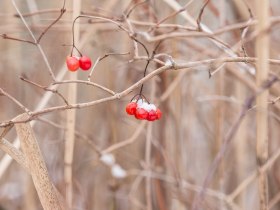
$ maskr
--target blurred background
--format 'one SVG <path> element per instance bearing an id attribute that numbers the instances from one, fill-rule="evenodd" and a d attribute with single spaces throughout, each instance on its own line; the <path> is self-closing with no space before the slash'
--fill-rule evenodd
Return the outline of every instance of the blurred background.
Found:
<path id="1" fill-rule="evenodd" d="M 72 169 L 73 193 L 72 209 L 119 209 L 123 210 L 136 209 L 182 210 L 191 208 L 194 199 L 201 187 L 215 157 L 220 149 L 225 136 L 239 115 L 247 98 L 251 96 L 256 89 L 254 72 L 255 63 L 227 63 L 209 78 L 209 73 L 218 69 L 216 65 L 201 65 L 190 69 L 164 72 L 145 82 L 143 93 L 150 102 L 157 104 L 163 113 L 162 119 L 154 122 L 139 121 L 126 114 L 125 107 L 140 88 L 120 99 L 76 110 L 75 141 Z M 244 183 L 257 170 L 256 153 L 256 108 L 247 113 L 212 179 L 200 209 L 259 209 L 258 187 L 256 176 Z M 169 0 L 151 1 L 129 0 L 82 0 L 78 13 L 101 16 L 117 20 L 133 8 L 128 20 L 138 39 L 152 52 L 158 42 L 148 42 L 144 35 L 154 36 L 176 32 L 191 33 L 196 27 L 186 16 L 196 20 L 205 1 Z M 104 21 L 83 18 L 79 20 L 80 36 L 76 44 L 80 51 L 95 61 L 106 54 L 115 53 L 125 55 L 111 55 L 99 62 L 93 72 L 92 81 L 116 92 L 121 92 L 142 78 L 146 63 L 146 59 L 135 59 L 133 42 L 126 33 L 116 26 Z M 52 81 L 47 67 L 36 45 L 0 38 L 0 87 L 19 101 L 30 110 L 36 110 L 39 106 L 49 107 L 64 105 L 64 101 L 57 95 L 51 93 L 46 97 L 47 91 L 23 81 L 19 77 L 24 77 L 42 86 L 51 87 Z M 240 27 L 215 36 L 222 44 L 218 45 L 210 36 L 198 37 L 189 36 L 164 40 L 157 50 L 159 60 L 166 63 L 171 55 L 176 63 L 183 63 L 221 57 L 228 57 L 223 48 L 229 48 L 239 56 L 255 57 L 255 38 L 240 44 L 242 33 L 247 29 L 246 38 L 254 33 L 254 25 L 248 28 Z M 65 196 L 64 162 L 67 127 L 67 111 L 61 111 L 44 115 L 33 121 L 33 127 L 49 172 L 50 178 L 60 193 Z M 42 208 L 30 175 L 15 161 L 9 162 L 5 153 L 0 150 L 0 210 L 33 210 Z M 64 59 L 71 53 L 73 12 L 73 1 L 66 0 L 66 11 L 62 17 L 43 37 L 40 43 L 50 65 L 59 81 L 71 79 L 72 73 L 67 70 Z M 230 25 L 252 20 L 248 8 L 255 14 L 256 0 L 212 0 L 205 8 L 201 21 L 209 30 L 216 31 Z M 64 1 L 47 1 L 25 0 L 15 2 L 36 37 L 59 16 Z M 0 0 L 0 33 L 26 40 L 33 40 L 10 0 Z M 269 105 L 269 128 L 268 132 L 269 146 L 269 158 L 279 151 L 280 123 L 280 107 L 277 103 Z M 267 170 L 269 191 L 269 209 L 275 210 L 280 209 L 280 179 L 279 160 L 275 159 Z M 280 4 L 279 0 L 270 0 L 270 16 L 277 19 L 269 31 L 271 40 L 270 51 L 270 58 L 280 59 L 279 30 Z M 110 96 L 109 94 L 95 87 L 83 84 L 77 84 L 77 103 L 88 102 Z M 6 97 L 0 96 L 0 122 L 10 120 L 23 111 Z M 113 156 L 124 176 L 120 178 L 99 157 L 105 152 Z M 178 5 L 187 5 L 186 11 L 168 18 L 163 24 L 173 24 L 173 26 L 152 28 L 153 24 L 174 13 Z M 275 84 L 270 91 L 270 101 L 275 100 L 280 94 L 279 84 Z M 60 84 L 57 90 L 67 98 L 69 94 L 69 84 Z M 4 137 L 12 143 L 18 137 L 14 128 Z M 148 74 L 163 65 L 152 61 L 148 68 Z M 88 72 L 77 71 L 77 79 L 87 80 Z M 277 75 L 279 67 L 274 65 L 270 70 Z M 147 56 L 139 44 L 139 56 Z M 235 194 L 231 194 L 241 185 L 241 190 Z M 122 21 L 123 26 L 128 27 L 129 23 Z"/>

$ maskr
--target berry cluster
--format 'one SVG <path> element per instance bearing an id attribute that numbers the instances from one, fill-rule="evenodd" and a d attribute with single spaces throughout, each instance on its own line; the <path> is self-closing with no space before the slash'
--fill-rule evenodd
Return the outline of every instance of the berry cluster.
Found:
<path id="1" fill-rule="evenodd" d="M 143 99 L 139 99 L 137 100 L 133 100 L 126 106 L 126 110 L 127 114 L 132 115 L 134 115 L 136 119 L 143 120 L 154 121 L 160 119 L 162 114 L 161 110 L 158 108 L 153 104 L 147 102 L 147 101 Z"/>
<path id="2" fill-rule="evenodd" d="M 67 56 L 66 61 L 67 66 L 69 71 L 73 71 L 73 72 L 78 70 L 78 68 L 80 68 L 85 71 L 89 70 L 92 64 L 92 62 L 90 58 L 86 56 L 79 57 L 73 56 Z"/>

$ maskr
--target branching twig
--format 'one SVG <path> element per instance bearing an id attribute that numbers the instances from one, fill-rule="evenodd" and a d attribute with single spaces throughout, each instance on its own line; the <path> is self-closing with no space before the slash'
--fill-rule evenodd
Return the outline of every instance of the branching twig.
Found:
<path id="1" fill-rule="evenodd" d="M 3 95 L 7 97 L 8 98 L 13 102 L 24 111 L 24 112 L 29 113 L 29 110 L 25 107 L 27 106 L 25 106 L 15 98 L 9 94 L 1 88 L 0 89 L 0 96 Z"/>
<path id="2" fill-rule="evenodd" d="M 49 91 L 59 96 L 64 102 L 64 103 L 68 105 L 69 104 L 65 97 L 56 89 L 52 89 L 46 86 L 43 86 L 32 81 L 28 79 L 21 76 L 20 78 L 21 80 L 26 82 L 32 85 L 42 89 L 46 91 Z M 57 84 L 59 83 L 54 83 Z"/>
<path id="3" fill-rule="evenodd" d="M 102 103 L 119 99 L 127 95 L 137 88 L 141 86 L 141 85 L 149 80 L 156 75 L 157 75 L 165 71 L 172 69 L 176 70 L 192 68 L 205 65 L 208 65 L 212 63 L 219 62 L 217 63 L 230 62 L 245 62 L 249 61 L 256 62 L 257 58 L 240 57 L 234 58 L 228 57 L 230 58 L 211 59 L 193 62 L 191 62 L 184 64 L 178 64 L 174 63 L 169 65 L 164 66 L 155 70 L 131 86 L 119 93 L 117 93 L 112 96 L 93 101 L 85 103 L 72 104 L 61 106 L 59 106 L 48 108 L 33 112 L 30 112 L 30 118 L 27 119 L 27 121 L 30 121 L 35 117 L 39 116 L 56 111 L 60 111 L 68 109 L 78 109 L 86 107 L 94 106 L 94 105 Z M 0 127 L 5 127 L 12 124 L 16 123 L 20 123 L 19 122 L 14 120 L 12 120 L 5 122 L 1 122 Z M 279 65 L 280 65 L 280 60 L 273 59 L 269 59 L 270 64 Z"/>
<path id="4" fill-rule="evenodd" d="M 210 1 L 211 0 L 206 0 L 206 1 L 200 10 L 198 17 L 196 22 L 197 22 L 198 31 L 202 31 L 201 25 L 200 25 L 202 17 L 204 10 Z"/>
<path id="5" fill-rule="evenodd" d="M 146 3 L 147 1 L 148 3 L 148 0 L 144 0 L 135 4 L 130 8 L 129 7 L 128 11 L 125 11 L 125 14 L 126 18 L 129 18 L 130 14 L 134 11 L 132 10 L 136 10 L 134 9 L 141 5 Z"/>
<path id="6" fill-rule="evenodd" d="M 110 95 L 114 95 L 117 94 L 113 91 L 107 88 L 96 83 L 91 82 L 82 80 L 65 80 L 61 81 L 57 81 L 51 84 L 54 85 L 61 84 L 65 84 L 78 83 L 92 86 L 96 87 L 110 94 Z"/>
<path id="7" fill-rule="evenodd" d="M 27 44 L 37 45 L 36 42 L 28 40 L 21 39 L 9 36 L 6 34 L 0 34 L 0 36 L 4 39 L 17 41 L 22 42 L 29 43 Z"/>
<path id="8" fill-rule="evenodd" d="M 61 18 L 66 11 L 65 6 L 65 4 L 66 0 L 63 0 L 63 5 L 61 11 L 60 9 L 60 14 L 50 25 L 45 28 L 45 29 L 37 39 L 36 43 L 37 43 L 39 44 L 42 38 L 52 26 L 56 24 Z"/>
<path id="9" fill-rule="evenodd" d="M 88 80 L 89 82 L 91 81 L 91 77 L 94 70 L 98 63 L 109 56 L 114 55 L 128 55 L 131 53 L 129 52 L 125 53 L 108 53 L 101 57 L 98 57 L 96 61 L 94 63 L 93 67 L 92 67 L 90 72 L 88 76 Z"/>
<path id="10" fill-rule="evenodd" d="M 205 190 L 209 185 L 214 175 L 214 174 L 218 167 L 227 150 L 229 149 L 229 146 L 241 123 L 246 115 L 247 111 L 251 108 L 254 101 L 256 100 L 257 96 L 261 94 L 268 89 L 275 83 L 279 81 L 278 77 L 273 77 L 273 78 L 265 82 L 259 90 L 252 96 L 248 98 L 244 106 L 239 115 L 233 124 L 224 138 L 223 143 L 221 146 L 221 148 L 215 158 L 211 165 L 206 177 L 203 183 L 203 187 L 202 188 L 196 197 L 192 205 L 192 210 L 196 210 L 199 209 L 199 206 L 201 202 L 202 202 L 204 198 Z"/>
<path id="11" fill-rule="evenodd" d="M 55 82 L 55 79 L 56 81 L 55 76 L 48 60 L 46 55 L 41 46 L 38 42 L 37 44 L 37 40 L 35 36 L 27 23 L 21 13 L 15 1 L 16 0 L 11 0 L 13 5 L 21 19 L 29 33 L 35 43 L 41 54 L 45 63 L 46 64 L 50 75 Z"/>

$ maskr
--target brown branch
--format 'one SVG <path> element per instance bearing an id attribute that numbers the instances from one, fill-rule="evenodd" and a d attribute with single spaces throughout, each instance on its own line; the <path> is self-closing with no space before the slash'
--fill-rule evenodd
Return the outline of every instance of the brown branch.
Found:
<path id="1" fill-rule="evenodd" d="M 29 172 L 29 167 L 27 163 L 23 153 L 12 144 L 8 141 L 5 139 L 1 137 L 0 140 L 0 149 L 2 150 L 15 160 L 16 162 L 28 172 Z"/>
<path id="2" fill-rule="evenodd" d="M 187 8 L 193 1 L 194 0 L 189 1 L 187 4 L 186 4 L 180 9 L 176 11 L 175 11 L 161 20 L 157 22 L 155 26 L 150 29 L 149 32 L 150 32 L 160 25 L 160 24 L 173 17 L 179 14 L 180 13 L 184 12 Z"/>
<path id="3" fill-rule="evenodd" d="M 64 103 L 68 105 L 69 104 L 65 97 L 59 92 L 58 91 L 57 89 L 52 89 L 48 87 L 40 85 L 30 80 L 28 80 L 28 79 L 21 76 L 20 78 L 21 80 L 26 82 L 32 85 L 42 89 L 46 91 L 49 91 L 59 96 L 64 102 Z"/>
<path id="4" fill-rule="evenodd" d="M 34 45 L 38 45 L 34 42 L 29 40 L 26 40 L 22 39 L 9 36 L 6 34 L 0 34 L 0 36 L 4 39 L 17 41 L 26 43 Z"/>
<path id="5" fill-rule="evenodd" d="M 148 3 L 148 0 L 144 0 L 135 4 L 130 8 L 129 8 L 127 12 L 125 12 L 126 16 L 125 14 L 126 18 L 129 18 L 130 15 L 133 11 L 134 10 L 139 6 L 146 3 L 147 1 Z"/>
<path id="6" fill-rule="evenodd" d="M 36 15 L 44 14 L 49 13 L 61 13 L 61 9 L 42 9 L 44 10 L 39 10 L 34 12 L 26 13 L 22 13 L 22 17 L 28 17 Z M 14 17 L 20 18 L 20 15 L 18 14 L 14 14 Z M 69 10 L 66 12 L 71 12 L 73 11 L 69 11 Z"/>
<path id="7" fill-rule="evenodd" d="M 243 190 L 257 178 L 260 174 L 265 172 L 271 168 L 272 166 L 280 156 L 280 149 L 278 149 L 268 160 L 268 161 L 257 170 L 253 172 L 237 186 L 228 196 L 228 200 L 231 201 L 233 201 Z"/>
<path id="8" fill-rule="evenodd" d="M 242 0 L 246 7 L 250 16 L 250 19 L 254 18 L 254 16 L 252 10 L 247 2 L 247 0 Z"/>
<path id="9" fill-rule="evenodd" d="M 78 83 L 88 85 L 99 88 L 100 89 L 110 94 L 110 95 L 114 95 L 117 94 L 113 91 L 107 88 L 96 83 L 90 82 L 91 81 L 77 80 L 64 80 L 62 81 L 57 81 L 53 83 L 52 84 L 52 85 L 61 84 L 65 84 Z"/>
<path id="10" fill-rule="evenodd" d="M 91 138 L 88 136 L 76 130 L 75 129 L 75 133 L 76 137 L 80 138 L 83 141 L 94 151 L 99 155 L 101 155 L 101 150 L 92 142 L 92 138 Z M 37 120 L 52 126 L 56 128 L 65 130 L 66 128 L 66 127 L 62 125 L 46 119 L 39 117 Z"/>
<path id="11" fill-rule="evenodd" d="M 61 18 L 66 11 L 65 6 L 65 1 L 67 0 L 64 0 L 63 3 L 63 4 L 60 14 L 50 25 L 45 28 L 45 29 L 37 39 L 37 41 L 35 42 L 39 43 L 40 43 L 40 42 L 42 38 L 52 26 L 56 24 Z"/>
<path id="12" fill-rule="evenodd" d="M 119 99 L 127 95 L 155 76 L 165 71 L 173 69 L 174 70 L 187 69 L 191 69 L 195 67 L 216 63 L 241 62 L 256 62 L 258 58 L 239 57 L 235 58 L 229 57 L 224 58 L 212 59 L 190 62 L 183 64 L 178 64 L 174 63 L 169 65 L 166 65 L 157 69 L 150 73 L 140 80 L 131 86 L 119 93 L 115 93 L 114 95 L 93 101 L 84 103 L 71 104 L 67 105 L 52 107 L 33 112 L 29 112 L 30 117 L 23 122 L 31 121 L 35 117 L 37 117 L 49 113 L 56 111 L 60 111 L 70 109 L 79 109 L 96 105 L 102 103 Z M 0 127 L 5 127 L 15 123 L 21 123 L 22 121 L 13 120 L 9 121 L 0 123 Z M 273 59 L 269 59 L 270 64 L 280 65 L 280 60 Z M 88 83 L 84 81 L 80 83 Z"/>
<path id="13" fill-rule="evenodd" d="M 41 46 L 40 43 L 38 43 L 36 38 L 34 34 L 24 18 L 21 13 L 15 1 L 16 0 L 11 0 L 12 3 L 24 25 L 28 31 L 30 35 L 36 44 L 37 47 L 40 52 L 40 53 L 42 56 L 45 63 L 46 64 L 50 75 L 54 82 L 56 80 L 55 76 L 48 60 L 46 55 Z"/>
<path id="14" fill-rule="evenodd" d="M 37 141 L 33 131 L 29 124 L 16 124 L 16 130 L 18 135 L 21 141 L 21 147 L 26 159 L 29 170 L 39 198 L 42 205 L 45 210 L 53 210 L 55 209 L 60 210 L 64 209 L 64 205 L 60 203 L 57 193 L 54 188 L 49 177 L 47 169 L 42 155 Z M 29 117 L 27 114 L 22 114 L 17 117 L 18 119 L 23 120 Z"/>
<path id="15" fill-rule="evenodd" d="M 210 1 L 211 0 L 206 0 L 206 1 L 200 10 L 198 17 L 196 22 L 197 22 L 198 31 L 202 31 L 201 25 L 200 25 L 202 18 L 202 17 L 204 10 Z"/>
<path id="16" fill-rule="evenodd" d="M 273 78 L 265 82 L 262 86 L 255 94 L 248 98 L 245 104 L 238 117 L 233 124 L 226 135 L 223 140 L 223 145 L 222 143 L 221 148 L 216 156 L 209 169 L 206 177 L 204 180 L 202 188 L 200 191 L 196 196 L 192 205 L 192 210 L 196 210 L 199 209 L 199 206 L 203 201 L 205 193 L 205 190 L 209 185 L 220 163 L 228 149 L 230 144 L 240 125 L 246 115 L 248 110 L 252 107 L 253 102 L 256 100 L 257 96 L 258 96 L 268 89 L 274 84 L 280 80 L 276 77 L 273 77 Z"/>
<path id="17" fill-rule="evenodd" d="M 101 57 L 98 57 L 94 64 L 94 66 L 92 67 L 90 72 L 88 76 L 88 80 L 89 82 L 91 81 L 91 77 L 94 70 L 98 63 L 109 56 L 114 55 L 128 55 L 131 53 L 129 52 L 125 53 L 108 53 Z"/>
<path id="18" fill-rule="evenodd" d="M 270 55 L 270 36 L 267 32 L 267 30 L 270 26 L 269 18 L 270 4 L 270 0 L 264 0 L 260 2 L 255 2 L 257 14 L 259 21 L 256 28 L 260 33 L 257 34 L 255 45 L 255 51 L 258 58 L 257 64 L 256 79 L 256 86 L 261 87 L 262 83 L 268 79 L 269 75 L 270 68 L 269 64 L 268 59 Z M 256 105 L 262 109 L 257 109 L 256 118 L 256 156 L 258 168 L 262 168 L 260 167 L 267 162 L 269 150 L 268 141 L 269 136 L 268 119 L 267 110 L 268 112 L 268 106 L 267 101 L 269 96 L 269 92 L 266 88 L 266 91 L 263 91 L 256 99 Z M 268 210 L 268 194 L 269 192 L 268 177 L 266 173 L 262 173 L 258 178 L 258 190 L 259 206 L 260 210 Z"/>
<path id="19" fill-rule="evenodd" d="M 29 110 L 20 102 L 15 98 L 9 94 L 1 88 L 0 89 L 0 96 L 2 95 L 7 97 L 8 98 L 13 102 L 24 111 L 24 112 L 29 113 Z"/>

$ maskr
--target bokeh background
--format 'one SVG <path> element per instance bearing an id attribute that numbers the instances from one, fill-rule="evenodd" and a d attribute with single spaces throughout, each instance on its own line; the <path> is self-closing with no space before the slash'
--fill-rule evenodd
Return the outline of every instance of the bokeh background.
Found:
<path id="1" fill-rule="evenodd" d="M 163 113 L 162 119 L 152 123 L 137 120 L 125 114 L 125 106 L 140 89 L 135 90 L 124 98 L 77 110 L 76 114 L 75 141 L 73 160 L 73 209 L 136 209 L 182 210 L 190 209 L 194 198 L 201 186 L 218 151 L 226 134 L 238 116 L 246 99 L 253 94 L 256 86 L 254 74 L 249 73 L 246 68 L 254 69 L 255 65 L 251 63 L 243 64 L 230 63 L 225 65 L 221 70 L 209 79 L 208 70 L 215 70 L 215 66 L 199 66 L 189 70 L 168 71 L 160 74 L 146 82 L 143 93 L 150 101 L 158 105 Z M 232 199 L 236 206 L 230 206 L 225 195 L 229 195 L 247 178 L 257 171 L 256 154 L 256 108 L 247 113 L 214 176 L 209 187 L 213 191 L 207 191 L 201 209 L 259 209 L 256 177 Z M 127 55 L 111 55 L 97 64 L 91 80 L 116 92 L 124 90 L 142 78 L 146 60 L 133 60 L 133 43 L 127 34 L 112 24 L 80 19 L 80 38 L 77 45 L 82 53 L 91 57 L 93 61 L 107 53 L 131 53 Z M 20 80 L 21 76 L 44 86 L 49 86 L 52 82 L 45 63 L 36 46 L 26 43 L 0 38 L 0 86 L 29 109 L 34 111 L 42 103 L 47 91 Z M 46 163 L 51 180 L 60 192 L 65 196 L 64 166 L 66 119 L 67 112 L 61 111 L 45 115 L 34 121 L 33 127 Z M 14 161 L 7 165 L 5 152 L 0 151 L 0 210 L 29 210 L 42 209 L 30 175 Z M 61 79 L 68 80 L 73 73 L 66 70 L 65 57 L 70 54 L 72 39 L 73 1 L 66 0 L 66 14 L 42 38 L 41 45 L 56 76 L 65 74 Z M 158 52 L 170 55 L 176 62 L 180 63 L 228 56 L 208 37 L 184 37 L 165 40 L 159 47 Z M 202 23 L 214 31 L 231 24 L 247 21 L 250 17 L 247 7 L 242 0 L 212 0 L 206 7 L 202 17 Z M 59 14 L 63 1 L 47 1 L 25 0 L 16 2 L 25 19 L 37 37 Z M 167 0 L 150 0 L 134 9 L 130 16 L 131 24 L 137 33 L 148 31 L 149 27 L 140 23 L 154 22 L 170 15 L 174 10 Z M 126 9 L 139 2 L 138 0 L 82 0 L 80 13 L 110 17 L 121 17 Z M 10 0 L 0 0 L 0 33 L 23 39 L 32 40 Z M 279 107 L 277 103 L 269 106 L 269 158 L 279 150 L 280 124 Z M 269 202 L 272 210 L 280 209 L 278 202 L 280 198 L 280 179 L 279 160 L 275 160 L 267 171 L 269 187 Z M 126 144 L 111 151 L 117 162 L 127 174 L 125 178 L 119 179 L 113 176 L 109 167 L 100 160 L 100 152 L 105 151 L 111 146 L 125 140 Z M 87 102 L 110 96 L 105 92 L 89 85 L 77 84 L 77 102 Z M 0 122 L 8 121 L 23 111 L 5 97 L 0 96 Z M 279 31 L 278 20 L 269 31 L 271 37 L 270 58 L 280 59 Z M 240 40 L 243 27 L 215 36 L 231 48 Z M 196 19 L 205 1 L 195 0 L 187 8 L 188 14 Z M 177 15 L 164 22 L 189 27 L 193 26 L 181 15 Z M 255 57 L 255 39 L 244 43 L 247 57 Z M 64 104 L 63 100 L 53 93 L 44 106 L 50 107 Z M 150 35 L 168 34 L 173 31 L 188 32 L 187 30 L 175 28 L 159 28 Z M 280 1 L 272 0 L 270 15 L 277 18 L 280 14 Z M 280 96 L 279 84 L 275 84 L 270 91 L 270 101 Z M 5 138 L 12 142 L 17 138 L 16 132 L 13 128 Z M 140 34 L 139 39 L 152 51 L 157 43 L 148 43 Z M 63 84 L 57 89 L 66 97 L 69 85 Z M 87 80 L 88 73 L 79 71 L 77 75 L 79 80 Z M 158 68 L 160 64 L 152 62 L 148 68 L 148 73 Z M 248 4 L 254 15 L 256 1 L 247 0 Z M 233 50 L 240 56 L 245 56 L 240 46 Z M 271 72 L 278 74 L 279 66 L 271 66 Z M 254 27 L 249 27 L 247 37 L 254 33 Z M 180 5 L 188 4 L 186 0 L 177 0 Z M 145 52 L 139 47 L 139 54 L 146 57 Z M 158 58 L 166 62 L 166 55 Z"/>

